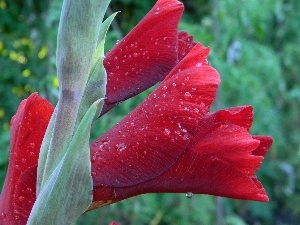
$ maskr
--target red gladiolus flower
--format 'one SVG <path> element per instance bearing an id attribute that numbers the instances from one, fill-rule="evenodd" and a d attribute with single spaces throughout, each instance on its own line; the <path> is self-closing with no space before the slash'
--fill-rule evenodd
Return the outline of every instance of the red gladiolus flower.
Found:
<path id="1" fill-rule="evenodd" d="M 34 93 L 27 99 L 22 101 L 16 114 L 11 121 L 11 148 L 10 152 L 9 165 L 6 178 L 0 198 L 0 224 L 6 224 L 15 225 L 26 224 L 30 212 L 36 197 L 36 186 L 37 164 L 40 148 L 44 134 L 53 111 L 53 108 L 49 102 Z"/>
<path id="2" fill-rule="evenodd" d="M 190 192 L 202 194 L 209 194 L 234 198 L 261 201 L 269 201 L 265 191 L 254 173 L 259 167 L 267 150 L 272 142 L 272 138 L 264 136 L 257 137 L 249 135 L 249 130 L 252 123 L 253 114 L 250 106 L 237 107 L 219 111 L 214 113 L 209 113 L 210 107 L 215 97 L 217 88 L 220 81 L 217 71 L 208 65 L 207 58 L 209 49 L 197 44 L 189 53 L 170 73 L 161 84 L 145 101 L 118 124 L 97 140 L 91 144 L 92 175 L 94 182 L 94 202 L 92 208 L 122 200 L 137 195 L 145 193 L 170 192 Z"/>

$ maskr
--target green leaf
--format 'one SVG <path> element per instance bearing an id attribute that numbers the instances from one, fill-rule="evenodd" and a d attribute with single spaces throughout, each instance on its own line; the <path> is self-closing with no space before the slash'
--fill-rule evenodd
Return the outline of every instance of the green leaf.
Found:
<path id="1" fill-rule="evenodd" d="M 49 178 L 43 186 L 32 209 L 27 225 L 31 225 L 35 224 L 44 225 L 53 224 L 51 225 L 71 224 L 86 210 L 92 201 L 92 188 L 93 188 L 91 175 L 90 152 L 89 146 L 90 128 L 92 121 L 98 107 L 99 101 L 96 101 L 89 109 L 80 123 L 67 151 Z"/>
<path id="2" fill-rule="evenodd" d="M 109 27 L 115 17 L 117 13 L 118 12 L 114 13 L 105 20 L 102 24 L 99 31 L 99 39 L 98 37 L 99 42 L 94 55 L 94 67 L 97 62 L 100 58 L 104 57 L 104 47 L 106 35 Z"/>
<path id="3" fill-rule="evenodd" d="M 117 13 L 114 13 L 108 18 L 104 21 L 100 28 L 99 37 L 99 43 L 94 55 L 94 64 L 90 74 L 80 106 L 78 113 L 77 124 L 78 124 L 86 111 L 90 106 L 94 102 L 99 99 L 104 98 L 106 93 L 107 75 L 103 64 L 104 56 L 104 47 L 106 34 L 109 27 L 112 21 L 115 17 Z M 102 108 L 104 102 L 100 102 L 95 118 L 98 118 Z"/>
<path id="4" fill-rule="evenodd" d="M 46 131 L 44 136 L 40 151 L 38 163 L 37 176 L 37 192 L 36 190 L 37 196 L 46 180 L 48 180 L 49 177 L 44 177 L 45 167 L 46 162 L 48 154 L 48 150 L 49 150 L 51 144 L 54 126 L 56 119 L 57 111 L 57 107 L 56 107 L 52 115 L 50 120 Z"/>
<path id="5" fill-rule="evenodd" d="M 43 170 L 43 177 L 39 176 L 39 185 L 43 184 L 54 170 L 66 152 L 72 139 L 77 126 L 81 120 L 82 116 L 78 118 L 78 113 L 83 94 L 92 68 L 94 55 L 98 41 L 102 22 L 105 11 L 110 1 L 106 0 L 99 1 L 97 0 L 78 0 L 79 1 L 64 0 L 58 34 L 57 61 L 57 70 L 60 88 L 59 87 L 60 95 L 57 107 L 57 111 L 55 123 L 53 127 L 53 136 L 49 145 L 46 161 L 39 163 L 40 171 Z M 84 112 L 80 115 L 84 115 L 85 111 Z M 87 110 L 90 105 L 88 105 Z"/>

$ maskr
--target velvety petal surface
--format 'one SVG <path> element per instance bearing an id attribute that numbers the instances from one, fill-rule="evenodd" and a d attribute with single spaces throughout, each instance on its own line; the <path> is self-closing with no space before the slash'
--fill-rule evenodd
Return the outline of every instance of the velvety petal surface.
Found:
<path id="1" fill-rule="evenodd" d="M 36 172 L 39 153 L 40 148 L 44 134 L 53 111 L 53 108 L 49 102 L 34 93 L 25 100 L 22 101 L 16 114 L 11 121 L 11 147 L 9 161 L 9 165 L 6 178 L 0 198 L 0 224 L 10 224 L 15 225 L 26 224 L 26 222 L 35 199 Z"/>
<path id="2" fill-rule="evenodd" d="M 199 126 L 199 120 L 208 112 L 215 97 L 217 88 L 220 81 L 217 71 L 207 65 L 203 65 L 203 55 L 207 55 L 207 49 L 199 44 L 194 47 L 190 52 L 170 73 L 157 89 L 137 108 L 126 117 L 118 124 L 94 142 L 91 145 L 92 174 L 95 187 L 127 187 L 141 183 L 159 176 L 169 170 L 178 160 L 185 149 L 186 149 Z"/>
<path id="3" fill-rule="evenodd" d="M 163 174 L 140 184 L 124 188 L 120 187 L 96 187 L 94 191 L 94 199 L 100 198 L 109 202 L 114 202 L 140 194 L 149 193 L 169 192 L 184 193 L 189 192 L 201 194 L 208 194 L 241 199 L 261 201 L 268 201 L 267 195 L 263 187 L 256 177 L 254 173 L 259 167 L 266 152 L 272 144 L 272 138 L 265 136 L 256 136 L 252 137 L 248 132 L 253 117 L 252 108 L 249 106 L 244 106 L 223 110 L 207 115 L 201 119 L 198 125 L 198 129 L 191 142 L 173 166 Z"/>
<path id="4" fill-rule="evenodd" d="M 106 97 L 105 104 L 102 110 L 102 115 L 118 103 L 127 99 L 147 89 L 163 79 L 168 73 L 178 62 L 178 24 L 183 11 L 183 4 L 176 0 L 158 0 L 152 9 L 130 33 L 125 37 L 109 52 L 105 55 L 104 64 L 108 74 L 107 92 Z M 190 44 L 187 39 L 181 41 L 180 47 L 187 49 Z"/>

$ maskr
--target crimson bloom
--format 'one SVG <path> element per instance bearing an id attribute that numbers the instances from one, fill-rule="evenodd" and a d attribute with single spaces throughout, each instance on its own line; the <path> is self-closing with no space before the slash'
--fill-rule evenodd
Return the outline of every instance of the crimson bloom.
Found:
<path id="1" fill-rule="evenodd" d="M 92 175 L 94 182 L 94 203 L 91 208 L 111 203 L 143 193 L 172 192 L 189 192 L 203 194 L 208 194 L 241 199 L 261 201 L 269 201 L 266 192 L 254 173 L 259 167 L 267 150 L 272 142 L 272 138 L 265 136 L 250 136 L 249 131 L 253 117 L 252 106 L 246 106 L 231 108 L 210 113 L 209 109 L 215 97 L 219 81 L 219 73 L 206 63 L 209 49 L 197 44 L 189 53 L 169 74 L 155 91 L 137 108 L 133 111 L 118 124 L 91 144 Z"/>
<path id="2" fill-rule="evenodd" d="M 22 101 L 16 114 L 11 121 L 11 138 L 10 140 L 11 148 L 9 160 L 9 165 L 6 178 L 0 198 L 0 224 L 19 224 L 26 224 L 27 220 L 36 197 L 36 185 L 37 165 L 40 148 L 47 126 L 53 111 L 53 107 L 47 100 L 43 99 L 35 93 L 28 98 Z"/>
<path id="3" fill-rule="evenodd" d="M 104 114 L 118 103 L 137 94 L 163 80 L 157 89 L 139 106 L 114 127 L 90 145 L 91 152 L 92 174 L 94 185 L 93 202 L 90 209 L 113 203 L 139 194 L 167 192 L 186 192 L 215 195 L 248 200 L 268 201 L 267 194 L 255 174 L 272 142 L 271 137 L 250 135 L 249 131 L 252 124 L 253 114 L 251 105 L 226 109 L 211 113 L 210 108 L 215 98 L 220 79 L 217 71 L 210 66 L 207 60 L 209 49 L 196 42 L 185 32 L 178 32 L 177 28 L 184 6 L 176 0 L 160 0 L 139 24 L 112 50 L 106 56 L 104 64 L 108 73 L 107 98 L 101 114 Z M 34 94 L 22 102 L 11 124 L 11 149 L 8 173 L 0 199 L 0 224 L 26 224 L 32 206 L 35 200 L 37 157 L 48 122 L 54 108 L 45 100 Z"/>

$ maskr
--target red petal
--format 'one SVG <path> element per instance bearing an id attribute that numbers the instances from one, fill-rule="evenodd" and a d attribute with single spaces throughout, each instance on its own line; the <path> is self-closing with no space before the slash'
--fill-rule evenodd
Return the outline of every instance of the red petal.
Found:
<path id="1" fill-rule="evenodd" d="M 179 71 L 174 71 L 172 76 L 168 75 L 158 88 L 136 109 L 117 125 L 93 143 L 91 145 L 92 174 L 94 179 L 94 186 L 100 186 L 121 187 L 135 185 L 157 177 L 168 170 L 178 159 L 189 143 L 191 136 L 195 135 L 199 119 L 203 117 L 208 111 L 214 99 L 219 82 L 220 82 L 218 72 L 209 66 L 198 66 L 202 61 L 203 47 L 197 44 L 186 57 L 176 68 L 183 68 Z"/>
<path id="2" fill-rule="evenodd" d="M 178 34 L 178 61 L 181 61 L 190 51 L 197 43 L 195 42 L 193 42 L 193 36 L 189 35 L 187 32 L 183 31 L 179 31 Z"/>
<path id="3" fill-rule="evenodd" d="M 266 136 L 253 136 L 253 138 L 260 141 L 260 145 L 252 152 L 252 154 L 258 156 L 262 156 L 264 157 L 268 150 L 271 146 L 273 142 L 273 141 L 272 137 Z"/>
<path id="4" fill-rule="evenodd" d="M 1 215 L 5 215 L 6 222 L 10 224 L 26 224 L 29 214 L 35 200 L 35 195 L 36 173 L 38 157 L 41 144 L 44 134 L 53 111 L 53 107 L 44 99 L 34 93 L 27 99 L 22 101 L 16 114 L 12 119 L 11 124 L 11 148 L 9 161 L 9 165 L 6 178 L 0 199 L 0 211 Z"/>
<path id="5" fill-rule="evenodd" d="M 114 221 L 109 224 L 110 225 L 120 225 L 120 224 Z"/>
<path id="6" fill-rule="evenodd" d="M 152 86 L 163 79 L 167 74 L 177 63 L 178 41 L 178 33 L 177 29 L 179 21 L 183 11 L 183 4 L 176 0 L 159 0 L 152 9 L 134 29 L 109 52 L 106 55 L 104 62 L 105 67 L 108 73 L 108 78 L 106 99 L 102 114 L 106 112 L 116 104 L 133 96 Z"/>
<path id="7" fill-rule="evenodd" d="M 202 119 L 199 124 L 199 130 L 188 147 L 183 153 L 174 166 L 163 174 L 148 181 L 127 188 L 115 187 L 106 188 L 96 187 L 94 191 L 94 199 L 101 198 L 104 200 L 118 201 L 138 194 L 158 192 L 189 192 L 222 196 L 249 200 L 268 201 L 268 198 L 263 187 L 254 174 L 254 171 L 258 169 L 263 157 L 252 153 L 256 151 L 262 153 L 260 146 L 264 146 L 264 149 L 270 146 L 270 137 L 260 137 L 253 139 L 249 134 L 246 128 L 240 125 L 244 115 L 247 122 L 252 114 L 251 107 L 238 107 L 219 111 L 213 114 L 208 115 Z"/>

